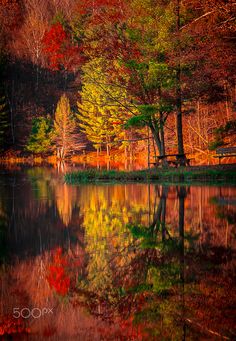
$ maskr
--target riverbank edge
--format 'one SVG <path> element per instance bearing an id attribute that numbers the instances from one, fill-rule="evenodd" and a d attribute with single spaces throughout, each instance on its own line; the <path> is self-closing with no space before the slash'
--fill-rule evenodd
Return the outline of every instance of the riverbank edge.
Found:
<path id="1" fill-rule="evenodd" d="M 181 167 L 177 169 L 150 169 L 134 171 L 128 171 L 104 170 L 100 171 L 91 169 L 89 170 L 70 172 L 64 175 L 64 179 L 67 184 L 73 184 L 97 182 L 101 183 L 104 182 L 148 182 L 152 181 L 170 183 L 205 183 L 236 184 L 236 165 L 225 165 L 222 167 L 218 166 L 190 167 Z"/>

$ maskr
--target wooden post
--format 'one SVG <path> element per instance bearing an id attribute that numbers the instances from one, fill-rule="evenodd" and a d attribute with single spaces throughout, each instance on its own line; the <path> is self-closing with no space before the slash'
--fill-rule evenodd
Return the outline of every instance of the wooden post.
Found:
<path id="1" fill-rule="evenodd" d="M 148 138 L 147 142 L 148 152 L 147 160 L 148 162 L 148 169 L 150 169 L 150 140 L 149 133 L 149 129 L 147 126 Z"/>

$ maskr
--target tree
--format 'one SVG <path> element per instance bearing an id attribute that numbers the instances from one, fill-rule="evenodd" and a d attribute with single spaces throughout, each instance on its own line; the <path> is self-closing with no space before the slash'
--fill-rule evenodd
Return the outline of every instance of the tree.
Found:
<path id="1" fill-rule="evenodd" d="M 55 144 L 56 148 L 57 157 L 60 159 L 64 159 L 75 147 L 75 129 L 76 127 L 75 120 L 71 111 L 69 100 L 64 93 L 58 102 L 55 114 L 54 127 L 52 135 L 52 139 Z"/>
<path id="2" fill-rule="evenodd" d="M 72 44 L 71 38 L 70 34 L 66 31 L 61 23 L 57 22 L 58 23 L 53 24 L 49 30 L 45 32 L 43 39 L 43 51 L 46 56 L 48 60 L 48 66 L 53 70 L 59 70 L 63 69 L 67 71 L 72 69 L 75 70 L 77 66 L 80 61 L 80 58 L 78 46 Z"/>
<path id="3" fill-rule="evenodd" d="M 49 18 L 48 4 L 46 0 L 24 0 L 24 20 L 22 20 L 23 23 L 16 34 L 17 38 L 12 42 L 11 47 L 17 57 L 29 60 L 33 65 L 35 69 L 35 87 L 37 91 L 39 84 L 40 68 L 44 65 L 43 46 L 42 41 L 46 30 L 47 30 Z"/>
<path id="4" fill-rule="evenodd" d="M 114 86 L 118 83 L 117 80 L 121 77 L 126 78 L 127 82 L 123 86 L 126 90 L 129 100 L 135 110 L 131 111 L 131 117 L 127 126 L 141 128 L 147 126 L 150 128 L 160 155 L 165 155 L 165 139 L 164 128 L 167 117 L 170 112 L 174 111 L 175 97 L 175 88 L 176 70 L 169 62 L 168 51 L 170 48 L 170 37 L 175 27 L 175 15 L 172 2 L 160 0 L 156 2 L 152 2 L 148 0 L 142 1 L 133 0 L 128 5 L 121 1 L 119 6 L 114 10 L 115 19 L 112 15 L 112 9 L 108 6 L 102 10 L 106 2 L 99 2 L 99 6 L 92 13 L 86 25 L 86 30 L 84 35 L 85 55 L 91 60 L 99 53 L 105 60 L 109 60 L 111 65 L 116 62 L 122 66 L 114 78 L 115 70 L 108 74 L 110 84 Z M 103 25 L 101 25 L 99 19 L 103 18 Z M 121 104 L 117 102 L 118 107 Z"/>
<path id="5" fill-rule="evenodd" d="M 80 94 L 81 98 L 78 103 L 79 115 L 78 113 L 79 124 L 83 131 L 91 142 L 93 142 L 95 148 L 98 150 L 104 145 L 106 145 L 107 155 L 109 158 L 110 147 L 114 140 L 124 139 L 125 135 L 125 130 L 123 126 L 134 108 L 129 102 L 127 92 L 124 84 L 116 82 L 111 83 L 111 78 L 108 72 L 106 62 L 103 58 L 97 58 L 88 62 L 83 68 L 84 74 L 82 78 L 82 90 Z M 113 65 L 111 66 L 115 69 L 118 65 Z"/>
<path id="6" fill-rule="evenodd" d="M 32 129 L 26 148 L 29 151 L 38 154 L 40 154 L 48 152 L 51 148 L 51 140 L 50 133 L 51 135 L 52 126 L 51 121 L 49 117 L 41 117 L 33 119 Z"/>
<path id="7" fill-rule="evenodd" d="M 180 4 L 181 0 L 176 0 L 176 31 L 177 39 L 178 57 L 179 57 L 177 62 L 176 69 L 176 126 L 177 134 L 178 150 L 178 154 L 180 155 L 184 155 L 183 133 L 182 124 L 182 101 L 181 80 L 181 69 L 180 56 L 179 47 L 178 45 L 180 44 L 179 40 L 180 20 Z M 185 159 L 184 161 L 183 157 L 181 161 L 184 166 L 185 163 Z"/>
<path id="8" fill-rule="evenodd" d="M 131 117 L 127 122 L 126 127 L 146 127 L 150 128 L 152 134 L 160 155 L 165 155 L 165 141 L 164 128 L 168 115 L 173 109 L 173 99 L 170 95 L 174 85 L 174 76 L 173 72 L 166 63 L 164 63 L 152 60 L 152 61 L 145 63 L 137 63 L 133 61 L 129 65 L 132 71 L 132 75 L 135 79 L 135 83 L 133 85 L 133 100 L 136 104 L 138 110 L 138 114 Z M 137 85 L 137 79 L 139 80 Z"/>

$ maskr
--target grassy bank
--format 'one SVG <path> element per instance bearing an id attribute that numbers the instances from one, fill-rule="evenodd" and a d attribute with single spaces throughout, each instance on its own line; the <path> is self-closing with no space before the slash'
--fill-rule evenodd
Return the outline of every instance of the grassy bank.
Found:
<path id="1" fill-rule="evenodd" d="M 145 182 L 152 181 L 176 183 L 181 183 L 185 182 L 188 183 L 192 182 L 209 183 L 229 183 L 236 184 L 236 165 L 229 167 L 209 167 L 193 167 L 173 169 L 157 169 L 134 171 L 117 171 L 113 170 L 109 171 L 105 171 L 89 170 L 72 172 L 65 175 L 65 183 L 72 184 L 94 182 Z"/>

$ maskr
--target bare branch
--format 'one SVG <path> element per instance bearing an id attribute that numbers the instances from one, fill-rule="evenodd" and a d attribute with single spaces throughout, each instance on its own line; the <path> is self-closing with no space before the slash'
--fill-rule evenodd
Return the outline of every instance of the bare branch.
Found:
<path id="1" fill-rule="evenodd" d="M 182 30 L 189 26 L 190 26 L 196 22 L 210 15 L 215 12 L 215 10 L 211 10 L 213 11 L 210 11 L 193 20 L 193 21 L 181 27 L 180 30 Z"/>

